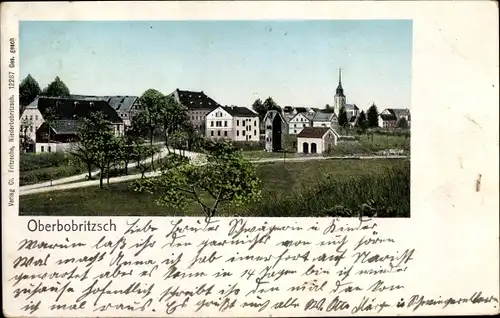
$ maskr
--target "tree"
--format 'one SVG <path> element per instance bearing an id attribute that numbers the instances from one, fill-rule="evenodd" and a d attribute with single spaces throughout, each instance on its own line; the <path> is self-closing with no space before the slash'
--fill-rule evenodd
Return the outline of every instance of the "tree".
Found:
<path id="1" fill-rule="evenodd" d="M 167 166 L 159 177 L 144 179 L 135 184 L 135 191 L 144 191 L 158 195 L 157 204 L 169 206 L 180 209 L 185 209 L 191 201 L 197 203 L 207 218 L 215 216 L 221 203 L 226 203 L 238 205 L 243 203 L 254 202 L 260 198 L 260 181 L 257 175 L 254 165 L 244 158 L 241 152 L 229 143 L 225 142 L 218 143 L 213 141 L 205 140 L 202 146 L 202 151 L 205 156 L 205 163 L 201 165 L 192 164 L 179 156 L 174 156 L 169 161 Z M 210 197 L 208 201 L 205 196 Z"/>
<path id="2" fill-rule="evenodd" d="M 66 97 L 70 95 L 70 92 L 67 86 L 61 80 L 58 76 L 54 79 L 54 81 L 49 84 L 43 91 L 42 94 L 46 96 L 59 97 Z"/>
<path id="3" fill-rule="evenodd" d="M 57 116 L 55 109 L 52 107 L 48 107 L 45 111 L 43 115 L 44 122 L 47 126 L 48 130 L 48 150 L 50 153 L 51 149 L 51 132 L 55 123 Z"/>
<path id="4" fill-rule="evenodd" d="M 79 140 L 77 148 L 74 154 L 87 164 L 90 172 L 90 166 L 95 165 L 100 171 L 100 188 L 103 188 L 103 181 L 105 172 L 108 172 L 108 177 L 111 164 L 117 160 L 117 154 L 119 147 L 119 143 L 110 126 L 110 123 L 101 112 L 92 113 L 89 118 L 85 118 L 80 122 L 77 135 Z"/>
<path id="5" fill-rule="evenodd" d="M 137 166 L 141 173 L 141 178 L 145 178 L 145 174 L 149 169 L 153 170 L 153 163 L 146 159 L 152 156 L 160 150 L 154 145 L 149 145 L 143 142 L 139 139 L 133 141 L 133 151 L 132 149 L 133 156 L 137 161 Z"/>
<path id="6" fill-rule="evenodd" d="M 327 104 L 326 104 L 325 108 L 325 112 L 329 113 L 333 113 L 334 111 L 333 107 L 331 105 Z"/>
<path id="7" fill-rule="evenodd" d="M 357 127 L 361 129 L 364 132 L 368 127 L 368 122 L 366 118 L 365 112 L 363 111 L 362 110 L 357 121 Z"/>
<path id="8" fill-rule="evenodd" d="M 347 127 L 348 123 L 347 113 L 344 106 L 342 106 L 339 112 L 338 122 L 339 126 L 344 128 Z"/>
<path id="9" fill-rule="evenodd" d="M 37 81 L 29 74 L 23 80 L 19 86 L 19 93 L 20 115 L 23 112 L 25 107 L 35 100 L 37 96 L 41 93 L 41 89 Z"/>
<path id="10" fill-rule="evenodd" d="M 177 102 L 171 97 L 167 96 L 164 98 L 164 102 L 158 110 L 160 115 L 159 122 L 163 131 L 165 140 L 165 144 L 168 150 L 170 151 L 168 147 L 169 145 L 169 137 L 175 133 L 180 133 L 180 136 L 184 136 L 187 140 L 187 131 L 191 125 L 189 121 L 188 113 L 188 109 L 184 106 Z"/>
<path id="11" fill-rule="evenodd" d="M 404 117 L 403 117 L 399 119 L 397 123 L 397 128 L 406 129 L 410 128 L 409 127 L 409 125 L 407 119 Z"/>
<path id="12" fill-rule="evenodd" d="M 161 115 L 165 106 L 165 99 L 162 93 L 154 89 L 149 89 L 144 92 L 140 98 L 140 104 L 141 106 L 138 112 L 134 117 L 132 121 L 132 130 L 143 136 L 148 135 L 151 148 L 154 142 L 154 137 L 155 131 L 161 126 Z M 154 168 L 154 153 L 151 156 L 151 164 L 153 170 Z"/>
<path id="13" fill-rule="evenodd" d="M 258 99 L 253 103 L 252 108 L 259 116 L 259 117 L 261 121 L 264 117 L 267 111 L 265 110 L 264 105 L 261 100 L 262 99 Z"/>
<path id="14" fill-rule="evenodd" d="M 281 112 L 281 107 L 271 98 L 273 97 L 269 97 L 264 101 L 263 105 L 265 112 L 264 114 L 271 110 L 275 110 Z"/>
<path id="15" fill-rule="evenodd" d="M 25 152 L 29 149 L 32 142 L 28 135 L 28 131 L 30 131 L 33 127 L 33 123 L 30 119 L 25 118 L 21 120 L 20 125 L 20 147 L 23 152 Z"/>
<path id="16" fill-rule="evenodd" d="M 377 107 L 374 103 L 370 107 L 367 112 L 367 124 L 369 128 L 373 128 L 378 127 L 378 119 L 379 115 Z"/>

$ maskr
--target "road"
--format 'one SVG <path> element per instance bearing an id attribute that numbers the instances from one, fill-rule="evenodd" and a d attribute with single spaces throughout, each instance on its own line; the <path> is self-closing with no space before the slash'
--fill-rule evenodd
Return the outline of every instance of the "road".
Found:
<path id="1" fill-rule="evenodd" d="M 20 196 L 39 193 L 72 189 L 99 185 L 100 180 L 93 180 L 69 183 L 70 182 L 61 182 L 72 178 L 74 177 L 70 177 L 68 178 L 54 180 L 52 184 L 43 183 L 27 186 L 20 187 Z M 363 160 L 376 159 L 398 159 L 407 158 L 407 156 L 349 156 L 327 157 L 300 157 L 286 158 L 285 162 L 300 162 L 318 160 L 334 160 L 357 159 Z M 109 179 L 109 184 L 124 182 L 134 180 L 141 178 L 141 174 L 115 177 Z M 202 154 L 187 151 L 183 151 L 182 154 L 187 157 L 193 162 L 202 165 L 203 161 Z M 283 158 L 264 158 L 260 159 L 249 160 L 253 163 L 266 163 L 283 161 Z M 158 176 L 162 172 L 158 171 L 154 171 L 145 174 L 146 177 Z M 173 149 L 172 152 L 179 153 L 179 150 Z M 166 153 L 169 152 L 165 149 Z"/>

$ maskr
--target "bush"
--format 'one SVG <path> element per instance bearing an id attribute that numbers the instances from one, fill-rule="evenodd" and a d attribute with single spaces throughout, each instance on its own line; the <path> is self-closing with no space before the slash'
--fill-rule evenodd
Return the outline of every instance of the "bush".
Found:
<path id="1" fill-rule="evenodd" d="M 48 167 L 30 171 L 26 171 L 20 174 L 20 185 L 36 184 L 36 183 L 48 181 L 71 176 L 86 172 L 86 170 L 79 166 L 66 165 L 68 166 L 54 167 Z"/>
<path id="2" fill-rule="evenodd" d="M 73 160 L 73 156 L 71 154 L 63 152 L 57 152 L 53 153 L 26 153 L 20 155 L 20 172 L 36 170 L 42 168 L 55 167 L 66 166 L 72 164 Z"/>

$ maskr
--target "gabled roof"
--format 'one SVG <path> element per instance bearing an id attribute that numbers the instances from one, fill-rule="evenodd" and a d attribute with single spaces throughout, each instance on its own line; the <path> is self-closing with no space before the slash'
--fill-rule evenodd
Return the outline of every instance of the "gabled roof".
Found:
<path id="1" fill-rule="evenodd" d="M 51 126 L 51 127 L 57 135 L 58 134 L 63 134 L 67 135 L 71 134 L 72 135 L 76 135 L 78 131 L 78 127 L 80 126 L 80 122 L 76 120 L 56 120 Z M 46 125 L 47 123 L 46 122 L 42 125 Z"/>
<path id="2" fill-rule="evenodd" d="M 405 116 L 410 116 L 410 112 L 409 109 L 391 108 L 390 107 L 389 111 L 397 117 L 399 118 Z"/>
<path id="3" fill-rule="evenodd" d="M 137 96 L 103 96 L 103 99 L 107 101 L 109 105 L 119 112 L 129 112 L 132 108 L 138 98 Z"/>
<path id="4" fill-rule="evenodd" d="M 331 128 L 325 127 L 306 127 L 302 129 L 302 130 L 297 136 L 297 137 L 306 138 L 321 138 L 329 131 L 331 131 L 335 133 Z"/>
<path id="5" fill-rule="evenodd" d="M 358 106 L 355 104 L 345 104 L 344 106 L 346 110 L 359 110 Z"/>
<path id="6" fill-rule="evenodd" d="M 316 112 L 312 120 L 314 122 L 328 122 L 333 120 L 335 116 L 335 114 L 334 113 L 318 112 Z"/>
<path id="7" fill-rule="evenodd" d="M 102 112 L 107 120 L 116 123 L 121 123 L 122 121 L 117 112 L 105 101 L 100 99 L 90 100 L 86 100 L 67 98 L 51 98 L 39 97 L 38 102 L 38 108 L 45 119 L 49 109 L 52 109 L 56 120 L 76 120 L 90 117 L 90 113 Z"/>
<path id="8" fill-rule="evenodd" d="M 234 106 L 222 106 L 220 107 L 231 115 L 231 116 L 236 117 L 258 117 L 259 115 L 248 108 L 244 107 Z"/>
<path id="9" fill-rule="evenodd" d="M 395 114 L 391 112 L 390 114 L 381 114 L 379 115 L 382 120 L 387 121 L 396 121 L 397 119 L 397 118 Z"/>
<path id="10" fill-rule="evenodd" d="M 275 110 L 271 110 L 267 112 L 264 118 L 263 122 L 266 122 L 268 118 L 269 119 L 272 121 L 274 121 L 275 117 L 278 116 L 281 120 L 281 121 L 286 127 L 288 124 L 287 114 L 282 114 L 284 113 Z"/>
<path id="11" fill-rule="evenodd" d="M 189 109 L 210 109 L 212 110 L 220 106 L 216 101 L 206 95 L 205 95 L 203 91 L 200 92 L 176 89 L 176 90 L 173 94 L 178 100 L 180 103 Z"/>
<path id="12" fill-rule="evenodd" d="M 306 112 L 300 112 L 296 113 L 297 114 L 291 116 L 289 120 L 290 121 L 291 121 L 295 118 L 299 116 L 302 116 L 308 120 L 311 120 L 314 115 L 315 114 L 310 114 Z"/>

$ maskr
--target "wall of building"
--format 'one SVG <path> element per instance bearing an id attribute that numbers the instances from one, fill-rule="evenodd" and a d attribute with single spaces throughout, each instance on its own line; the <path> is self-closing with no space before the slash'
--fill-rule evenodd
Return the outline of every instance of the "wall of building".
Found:
<path id="1" fill-rule="evenodd" d="M 34 142 L 36 139 L 36 132 L 41 125 L 42 125 L 44 121 L 43 117 L 40 112 L 37 108 L 28 108 L 26 109 L 25 109 L 21 117 L 20 121 L 20 125 L 21 125 L 23 120 L 26 120 L 31 124 L 29 129 L 28 130 L 27 134 Z"/>
<path id="2" fill-rule="evenodd" d="M 260 138 L 260 134 L 259 130 L 260 125 L 258 117 L 233 117 L 233 128 L 234 126 L 233 135 L 233 140 L 238 141 L 254 141 L 258 142 Z"/>
<path id="3" fill-rule="evenodd" d="M 74 143 L 49 143 L 51 144 L 45 143 L 36 143 L 35 150 L 37 153 L 56 152 L 62 152 L 71 150 L 75 145 Z M 50 152 L 49 149 L 49 145 L 50 147 Z"/>
<path id="4" fill-rule="evenodd" d="M 210 139 L 228 139 L 233 140 L 233 117 L 228 113 L 221 108 L 217 108 L 217 109 L 205 115 L 205 136 Z"/>
<path id="5" fill-rule="evenodd" d="M 308 127 L 311 125 L 310 121 L 301 113 L 292 118 L 289 123 L 289 131 L 288 133 L 292 135 L 296 135 L 301 132 L 303 128 Z"/>
<path id="6" fill-rule="evenodd" d="M 306 143 L 308 144 L 308 153 L 311 153 L 311 145 L 312 143 L 316 143 L 316 153 L 321 154 L 323 151 L 323 139 L 321 138 L 308 138 L 298 137 L 297 140 L 297 153 L 304 153 L 303 150 L 303 144 Z"/>

